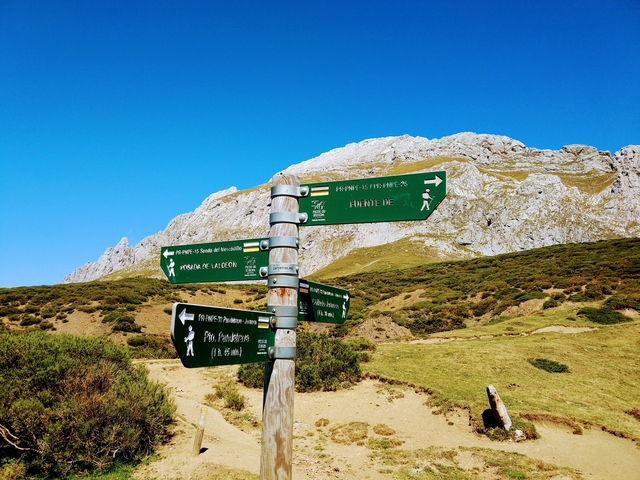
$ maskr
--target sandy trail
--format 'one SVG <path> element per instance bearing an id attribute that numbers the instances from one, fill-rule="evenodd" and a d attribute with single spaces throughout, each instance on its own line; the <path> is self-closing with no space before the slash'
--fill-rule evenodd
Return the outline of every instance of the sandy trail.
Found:
<path id="1" fill-rule="evenodd" d="M 390 479 L 389 475 L 379 472 L 383 465 L 369 457 L 373 450 L 363 445 L 334 443 L 330 438 L 330 429 L 340 424 L 357 421 L 369 423 L 369 437 L 383 438 L 372 433 L 373 426 L 383 424 L 395 430 L 393 438 L 403 442 L 399 449 L 413 450 L 435 446 L 455 449 L 459 447 L 478 447 L 515 452 L 553 464 L 578 469 L 586 479 L 640 479 L 640 448 L 632 441 L 615 437 L 599 430 L 585 429 L 583 435 L 575 435 L 567 428 L 541 424 L 536 424 L 542 439 L 520 443 L 492 441 L 472 433 L 465 411 L 446 416 L 432 414 L 432 409 L 424 404 L 428 397 L 403 387 L 385 385 L 373 380 L 364 380 L 352 389 L 325 393 L 295 394 L 293 477 L 297 479 L 326 479 L 333 478 L 356 479 Z M 209 407 L 203 445 L 204 452 L 195 458 L 191 456 L 196 422 L 206 394 L 213 392 L 213 382 L 204 369 L 184 369 L 178 361 L 152 361 L 147 364 L 152 378 L 166 384 L 175 394 L 179 417 L 178 432 L 171 443 L 160 448 L 158 460 L 138 470 L 136 478 L 197 480 L 205 478 L 220 465 L 243 470 L 258 474 L 260 466 L 260 431 L 244 432 L 226 422 L 216 410 Z M 250 410 L 261 418 L 262 391 L 241 388 L 241 393 L 248 398 Z M 329 420 L 328 426 L 319 428 L 315 424 L 320 418 Z M 469 458 L 469 468 L 473 467 L 473 461 Z"/>

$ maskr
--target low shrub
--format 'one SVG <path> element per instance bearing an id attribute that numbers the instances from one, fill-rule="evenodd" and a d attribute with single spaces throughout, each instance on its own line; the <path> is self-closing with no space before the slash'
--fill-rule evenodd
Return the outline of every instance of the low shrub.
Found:
<path id="1" fill-rule="evenodd" d="M 135 318 L 128 314 L 121 311 L 116 310 L 109 313 L 104 316 L 101 323 L 112 323 L 112 331 L 139 333 L 141 332 L 141 327 L 135 323 Z"/>
<path id="2" fill-rule="evenodd" d="M 138 347 L 142 346 L 146 344 L 146 341 L 145 337 L 141 335 L 136 335 L 138 336 L 134 336 L 127 338 L 127 344 L 130 346 L 134 347 Z"/>
<path id="3" fill-rule="evenodd" d="M 240 411 L 244 409 L 246 402 L 246 397 L 239 393 L 237 385 L 231 381 L 225 382 L 215 386 L 215 395 L 216 397 L 224 400 L 226 407 L 236 411 Z"/>
<path id="4" fill-rule="evenodd" d="M 263 388 L 264 382 L 264 363 L 251 363 L 240 365 L 237 372 L 238 380 L 244 385 L 249 388 Z"/>
<path id="5" fill-rule="evenodd" d="M 334 391 L 342 387 L 359 381 L 361 374 L 359 359 L 359 354 L 351 346 L 340 339 L 302 330 L 297 332 L 297 350 L 295 380 L 295 387 L 297 392 L 328 391 Z M 264 367 L 261 363 L 241 365 L 238 371 L 238 380 L 247 387 L 258 388 L 263 387 Z"/>
<path id="6" fill-rule="evenodd" d="M 464 319 L 457 317 L 453 317 L 447 318 L 435 316 L 428 317 L 430 318 L 423 317 L 419 317 L 407 325 L 408 327 L 414 335 L 425 335 L 440 332 L 466 328 L 466 324 L 464 323 Z"/>
<path id="7" fill-rule="evenodd" d="M 126 349 L 104 339 L 63 335 L 50 335 L 43 332 L 0 335 L 0 427 L 10 442 L 0 443 L 0 459 L 21 459 L 31 473 L 48 477 L 64 477 L 71 473 L 105 467 L 116 462 L 134 462 L 151 453 L 158 442 L 168 437 L 168 427 L 173 421 L 175 407 L 164 387 L 149 380 L 145 367 L 132 365 Z"/>
<path id="8" fill-rule="evenodd" d="M 606 325 L 615 324 L 631 321 L 631 318 L 628 317 L 617 311 L 605 306 L 601 308 L 587 307 L 581 308 L 576 314 L 584 316 L 590 321 L 597 323 Z"/>
<path id="9" fill-rule="evenodd" d="M 541 358 L 531 359 L 531 358 L 526 360 L 535 367 L 551 373 L 569 373 L 569 366 L 559 363 L 555 361 Z"/>
<path id="10" fill-rule="evenodd" d="M 359 382 L 361 373 L 358 356 L 351 346 L 340 339 L 330 337 L 325 334 L 318 334 L 311 332 L 299 331 L 297 337 L 296 380 L 296 390 L 302 392 L 316 391 L 320 390 L 331 391 L 337 390 L 341 385 Z"/>
<path id="11" fill-rule="evenodd" d="M 42 319 L 34 317 L 35 316 L 24 316 L 20 321 L 20 326 L 29 326 L 39 324 L 42 320 Z"/>
<path id="12" fill-rule="evenodd" d="M 604 302 L 603 306 L 616 310 L 633 309 L 640 312 L 640 301 L 625 295 L 619 293 L 612 295 L 609 299 Z"/>
<path id="13" fill-rule="evenodd" d="M 45 330 L 54 329 L 54 326 L 52 322 L 46 320 L 42 320 L 38 325 L 41 330 Z"/>
<path id="14" fill-rule="evenodd" d="M 376 343 L 368 338 L 362 337 L 356 337 L 351 339 L 347 342 L 354 350 L 359 352 L 366 351 L 376 351 L 377 347 Z"/>
<path id="15" fill-rule="evenodd" d="M 165 336 L 159 335 L 135 335 L 127 338 L 127 342 L 131 349 L 131 354 L 133 358 L 164 359 L 177 358 L 177 353 L 170 339 Z"/>

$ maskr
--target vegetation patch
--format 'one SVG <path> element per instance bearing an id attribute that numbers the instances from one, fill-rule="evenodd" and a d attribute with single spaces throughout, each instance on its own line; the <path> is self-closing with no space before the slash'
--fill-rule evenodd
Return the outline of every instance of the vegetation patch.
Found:
<path id="1" fill-rule="evenodd" d="M 297 350 L 295 376 L 295 389 L 299 392 L 326 391 L 334 391 L 340 388 L 347 387 L 360 380 L 361 372 L 358 353 L 348 344 L 340 339 L 331 337 L 326 334 L 319 334 L 308 331 L 301 330 L 297 331 Z M 264 364 L 242 364 L 238 370 L 238 380 L 246 386 L 253 388 L 263 388 L 264 379 Z"/>
<path id="2" fill-rule="evenodd" d="M 374 434 L 375 433 L 379 435 L 386 436 L 396 435 L 396 431 L 392 428 L 388 426 L 385 424 L 378 424 L 373 427 Z"/>
<path id="3" fill-rule="evenodd" d="M 215 386 L 215 395 L 216 397 L 224 400 L 225 407 L 233 410 L 240 411 L 245 408 L 246 401 L 246 397 L 238 392 L 238 387 L 234 382 L 229 380 L 229 381 L 219 384 Z"/>
<path id="4" fill-rule="evenodd" d="M 445 412 L 455 406 L 467 409 L 471 418 L 480 419 L 488 406 L 486 387 L 489 382 L 495 385 L 512 419 L 529 415 L 549 415 L 595 425 L 629 438 L 640 438 L 640 422 L 626 412 L 637 406 L 640 390 L 637 380 L 638 338 L 640 334 L 640 324 L 636 322 L 616 325 L 576 334 L 550 333 L 539 335 L 504 337 L 496 336 L 477 337 L 467 340 L 426 344 L 387 343 L 379 345 L 366 369 L 372 374 L 424 388 L 430 395 L 429 404 Z M 571 373 L 553 375 L 532 366 L 526 358 L 542 358 L 558 360 L 569 366 Z M 479 326 L 476 335 L 484 328 Z"/>
<path id="5" fill-rule="evenodd" d="M 532 459 L 524 455 L 512 452 L 480 448 L 467 448 L 461 447 L 461 450 L 471 452 L 473 456 L 483 461 L 487 468 L 494 469 L 497 478 L 506 479 L 524 479 L 531 478 L 544 479 L 565 478 L 578 480 L 584 477 L 577 471 L 567 467 L 559 467 L 555 465 L 546 463 L 536 459 Z"/>
<path id="6" fill-rule="evenodd" d="M 226 380 L 214 385 L 214 393 L 209 393 L 205 395 L 205 400 L 206 404 L 220 411 L 224 419 L 231 424 L 244 431 L 254 430 L 261 427 L 261 420 L 245 409 L 247 405 L 247 398 L 239 392 L 237 383 L 231 380 Z"/>
<path id="7" fill-rule="evenodd" d="M 549 480 L 560 478 L 575 480 L 583 478 L 579 472 L 570 468 L 556 466 L 519 454 L 484 448 L 470 448 L 448 449 L 440 447 L 431 447 L 424 449 L 411 450 L 395 449 L 376 449 L 369 455 L 372 460 L 379 462 L 384 466 L 378 472 L 389 474 L 394 478 L 403 480 L 418 479 L 441 480 L 469 480 L 481 478 L 492 478 L 504 480 L 522 478 L 532 478 Z M 473 464 L 474 468 L 469 468 L 468 464 Z"/>
<path id="8" fill-rule="evenodd" d="M 333 442 L 341 444 L 350 444 L 355 443 L 359 445 L 364 445 L 364 440 L 368 439 L 368 433 L 369 425 L 365 422 L 356 422 L 342 423 L 330 428 L 330 437 Z"/>
<path id="9" fill-rule="evenodd" d="M 507 431 L 500 427 L 483 428 L 476 422 L 474 422 L 474 430 L 478 433 L 486 435 L 490 439 L 496 441 L 513 441 L 534 440 L 540 438 L 540 436 L 533 424 L 513 416 L 511 428 Z"/>
<path id="10" fill-rule="evenodd" d="M 526 251 L 462 261 L 431 263 L 404 269 L 386 268 L 383 273 L 375 271 L 335 278 L 333 284 L 351 291 L 351 305 L 348 320 L 358 320 L 369 315 L 374 309 L 391 316 L 396 323 L 410 329 L 415 335 L 430 335 L 437 332 L 467 327 L 478 321 L 487 321 L 502 314 L 507 309 L 533 299 L 541 299 L 544 310 L 550 310 L 570 302 L 579 302 L 605 300 L 610 297 L 612 310 L 635 307 L 640 298 L 640 272 L 633 266 L 640 263 L 640 239 L 622 239 L 591 243 L 561 245 Z M 386 298 L 406 298 L 410 292 L 422 291 L 420 301 L 412 301 L 394 310 L 393 306 L 384 307 Z M 353 324 L 333 327 L 341 337 Z"/>
<path id="11" fill-rule="evenodd" d="M 555 361 L 542 358 L 528 358 L 527 361 L 535 367 L 550 373 L 569 373 L 569 366 L 559 363 Z"/>
<path id="12" fill-rule="evenodd" d="M 631 321 L 632 319 L 615 310 L 605 306 L 600 308 L 588 307 L 582 307 L 576 314 L 585 316 L 590 321 L 605 325 L 611 325 Z"/>
<path id="13" fill-rule="evenodd" d="M 134 462 L 151 453 L 158 442 L 168 438 L 168 428 L 172 424 L 175 407 L 164 387 L 148 380 L 146 368 L 132 365 L 126 349 L 100 338 L 87 338 L 32 332 L 28 333 L 0 335 L 0 432 L 5 441 L 0 446 L 0 458 L 13 459 L 23 464 L 27 472 L 51 476 L 65 476 L 73 472 L 105 468 L 118 462 Z"/>

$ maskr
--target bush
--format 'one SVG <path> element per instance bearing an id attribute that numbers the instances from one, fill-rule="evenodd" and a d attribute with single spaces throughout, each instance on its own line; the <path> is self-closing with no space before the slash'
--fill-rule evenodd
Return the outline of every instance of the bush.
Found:
<path id="1" fill-rule="evenodd" d="M 349 345 L 340 339 L 331 337 L 325 334 L 318 334 L 311 332 L 297 331 L 297 355 L 296 360 L 295 387 L 297 392 L 328 391 L 333 391 L 343 386 L 359 381 L 361 373 L 359 361 L 359 354 Z M 262 364 L 247 364 L 239 366 L 238 375 L 239 381 L 249 388 L 263 388 L 264 368 Z"/>
<path id="2" fill-rule="evenodd" d="M 39 324 L 41 321 L 41 319 L 31 316 L 26 316 L 22 318 L 20 322 L 20 326 L 29 326 Z"/>
<path id="3" fill-rule="evenodd" d="M 299 331 L 297 337 L 296 380 L 296 391 L 305 392 L 324 390 L 329 391 L 337 390 L 343 384 L 355 383 L 360 380 L 361 372 L 357 353 L 350 346 L 340 339 L 330 337 L 325 334 L 318 334 L 311 332 Z"/>
<path id="4" fill-rule="evenodd" d="M 377 347 L 375 342 L 365 337 L 356 337 L 348 341 L 348 343 L 354 350 L 358 352 L 369 351 L 376 351 Z"/>
<path id="5" fill-rule="evenodd" d="M 260 363 L 241 364 L 237 372 L 238 380 L 244 385 L 249 388 L 263 388 L 264 382 L 264 368 L 265 364 Z"/>
<path id="6" fill-rule="evenodd" d="M 615 294 L 608 299 L 608 300 L 604 302 L 603 306 L 616 310 L 633 309 L 640 312 L 640 302 L 626 295 L 620 294 Z"/>
<path id="7" fill-rule="evenodd" d="M 215 395 L 216 397 L 224 400 L 226 407 L 236 411 L 240 411 L 244 409 L 246 402 L 246 397 L 239 393 L 237 385 L 231 381 L 225 382 L 215 386 Z"/>
<path id="8" fill-rule="evenodd" d="M 139 333 L 141 332 L 141 327 L 135 323 L 135 318 L 132 316 L 120 311 L 113 311 L 104 316 L 101 323 L 113 323 L 112 327 L 112 331 L 130 332 Z"/>
<path id="9" fill-rule="evenodd" d="M 141 335 L 136 335 L 138 336 L 134 336 L 127 338 L 127 344 L 130 346 L 134 347 L 138 347 L 142 346 L 146 344 L 146 341 L 145 337 Z"/>
<path id="10" fill-rule="evenodd" d="M 170 339 L 165 336 L 159 335 L 136 335 L 127 338 L 127 344 L 133 348 L 131 353 L 134 358 L 163 359 L 177 358 L 177 353 Z"/>
<path id="11" fill-rule="evenodd" d="M 442 318 L 433 316 L 429 318 L 419 317 L 407 326 L 409 327 L 413 335 L 425 335 L 440 332 L 466 328 L 466 325 L 463 319 L 458 317 L 446 318 Z"/>
<path id="12" fill-rule="evenodd" d="M 168 427 L 172 423 L 175 407 L 164 387 L 149 380 L 144 367 L 132 365 L 126 350 L 104 339 L 58 335 L 54 336 L 41 332 L 0 335 L 0 426 L 12 443 L 0 443 L 0 458 L 22 460 L 31 473 L 54 477 L 65 476 L 72 472 L 105 467 L 116 462 L 133 462 L 151 453 L 156 443 L 168 436 Z"/>
<path id="13" fill-rule="evenodd" d="M 619 312 L 603 306 L 602 308 L 586 307 L 580 309 L 576 314 L 585 316 L 588 320 L 596 323 L 608 325 L 609 324 L 614 324 L 631 321 L 630 317 L 627 317 Z"/>
<path id="14" fill-rule="evenodd" d="M 471 307 L 471 311 L 475 317 L 479 317 L 487 313 L 492 310 L 497 305 L 497 301 L 494 297 L 489 297 L 482 300 Z"/>
<path id="15" fill-rule="evenodd" d="M 541 358 L 533 359 L 527 359 L 527 361 L 535 367 L 551 373 L 568 373 L 569 369 L 567 365 L 562 364 L 555 361 Z"/>

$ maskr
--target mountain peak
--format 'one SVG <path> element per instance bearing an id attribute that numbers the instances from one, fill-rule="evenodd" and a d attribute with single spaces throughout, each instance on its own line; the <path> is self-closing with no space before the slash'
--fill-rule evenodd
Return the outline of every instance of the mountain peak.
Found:
<path id="1" fill-rule="evenodd" d="M 593 241 L 607 238 L 640 236 L 640 146 L 624 147 L 614 155 L 587 145 L 567 145 L 558 150 L 542 150 L 528 147 L 518 141 L 505 136 L 464 132 L 436 139 L 404 135 L 369 139 L 349 144 L 287 168 L 284 172 L 298 175 L 303 182 L 368 177 L 433 170 L 446 170 L 448 175 L 448 195 L 433 214 L 424 222 L 399 222 L 300 228 L 300 273 L 305 276 L 324 267 L 359 248 L 371 248 L 395 243 L 403 245 L 405 255 L 423 255 L 430 258 L 464 258 L 523 250 L 556 244 Z M 152 271 L 161 276 L 157 258 L 161 246 L 201 243 L 267 236 L 269 227 L 269 187 L 265 185 L 240 192 L 234 187 L 212 194 L 193 212 L 180 215 L 172 220 L 164 231 L 149 236 L 132 248 L 125 237 L 115 247 L 107 249 L 98 261 L 84 265 L 67 276 L 62 282 L 88 281 L 107 275 L 114 277 Z M 234 194 L 235 203 L 224 202 L 224 197 Z"/>

